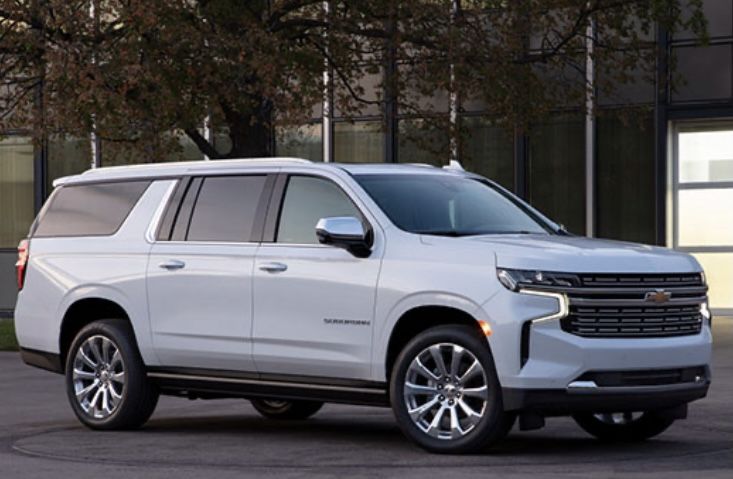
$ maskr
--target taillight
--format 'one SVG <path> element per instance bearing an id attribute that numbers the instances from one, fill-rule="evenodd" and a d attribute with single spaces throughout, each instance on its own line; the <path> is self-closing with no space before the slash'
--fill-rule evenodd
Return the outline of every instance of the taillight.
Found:
<path id="1" fill-rule="evenodd" d="M 26 268 L 29 256 L 29 240 L 22 240 L 18 246 L 18 258 L 16 264 L 17 282 L 18 288 L 20 291 L 23 287 L 26 273 Z"/>

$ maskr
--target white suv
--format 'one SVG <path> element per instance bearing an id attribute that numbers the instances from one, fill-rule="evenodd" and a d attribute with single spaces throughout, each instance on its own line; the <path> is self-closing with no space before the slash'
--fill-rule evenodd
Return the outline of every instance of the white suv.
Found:
<path id="1" fill-rule="evenodd" d="M 140 427 L 151 416 L 160 393 L 201 399 L 248 398 L 267 417 L 301 419 L 314 414 L 324 402 L 391 406 L 405 435 L 435 453 L 475 451 L 506 436 L 518 416 L 520 430 L 541 428 L 547 416 L 572 415 L 583 429 L 604 440 L 641 440 L 659 434 L 687 412 L 687 403 L 705 396 L 710 383 L 711 333 L 703 271 L 691 256 L 661 248 L 573 236 L 494 182 L 460 170 L 414 165 L 365 165 L 315 164 L 303 160 L 275 159 L 164 164 L 99 169 L 56 181 L 56 188 L 19 249 L 16 324 L 23 359 L 30 364 L 65 374 L 69 400 L 80 421 L 94 429 L 115 429 Z"/>

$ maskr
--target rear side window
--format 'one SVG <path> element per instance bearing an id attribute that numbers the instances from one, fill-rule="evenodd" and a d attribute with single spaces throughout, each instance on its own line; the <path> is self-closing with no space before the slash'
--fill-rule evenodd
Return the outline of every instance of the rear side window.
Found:
<path id="1" fill-rule="evenodd" d="M 40 219 L 34 233 L 34 237 L 85 236 L 104 236 L 114 234 L 120 227 L 151 182 L 147 181 L 132 181 L 128 182 L 105 183 L 86 185 L 66 186 L 55 192 L 46 211 Z"/>
<path id="2" fill-rule="evenodd" d="M 187 240 L 192 241 L 241 242 L 250 242 L 261 196 L 265 188 L 266 176 L 236 176 L 206 177 L 201 186 L 191 218 L 188 230 Z"/>

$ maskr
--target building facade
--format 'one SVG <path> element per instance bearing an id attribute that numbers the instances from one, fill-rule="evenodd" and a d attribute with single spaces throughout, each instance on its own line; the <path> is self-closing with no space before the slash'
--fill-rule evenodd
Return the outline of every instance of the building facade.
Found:
<path id="1" fill-rule="evenodd" d="M 480 105 L 463 104 L 459 114 L 465 140 L 461 162 L 465 168 L 491 178 L 511 189 L 576 234 L 661 245 L 693 253 L 704 266 L 711 286 L 711 304 L 718 313 L 733 313 L 733 0 L 704 0 L 710 42 L 702 47 L 691 34 L 681 32 L 671 36 L 659 31 L 656 40 L 666 54 L 657 64 L 657 84 L 635 84 L 611 99 L 598 98 L 599 116 L 588 119 L 580 109 L 559 110 L 548 120 L 533 125 L 527 134 L 518 135 L 492 124 Z M 279 133 L 276 148 L 278 155 L 297 156 L 316 161 L 359 162 L 394 162 L 446 164 L 450 155 L 446 132 L 422 129 L 421 120 L 375 104 L 364 108 L 358 117 L 344 118 L 325 101 L 307 126 Z M 24 236 L 57 177 L 78 173 L 94 165 L 89 140 L 49 140 L 46 145 L 35 145 L 24 131 L 8 131 L 0 139 L 0 315 L 12 315 L 16 293 L 14 266 L 17 242 Z M 182 137 L 182 152 L 164 160 L 204 160 L 195 146 Z M 109 159 L 104 150 L 115 146 L 102 143 L 98 162 L 102 166 L 147 161 L 143 158 Z M 676 74 L 683 78 L 673 89 L 658 87 L 668 84 L 670 58 L 676 63 Z M 631 122 L 610 113 L 619 108 L 637 112 Z M 445 103 L 449 109 L 450 99 L 435 97 L 429 101 Z M 379 76 L 364 79 L 377 83 Z"/>

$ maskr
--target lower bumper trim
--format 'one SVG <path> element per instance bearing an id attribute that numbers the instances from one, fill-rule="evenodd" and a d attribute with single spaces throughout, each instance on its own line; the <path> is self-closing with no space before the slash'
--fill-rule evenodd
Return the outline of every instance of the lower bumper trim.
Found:
<path id="1" fill-rule="evenodd" d="M 502 388 L 504 409 L 508 411 L 534 411 L 546 416 L 561 415 L 568 415 L 580 412 L 617 412 L 667 409 L 683 405 L 706 396 L 710 384 L 709 379 L 701 382 L 660 386 L 586 388 L 566 389 L 534 389 Z"/>

